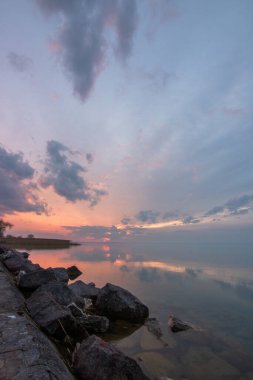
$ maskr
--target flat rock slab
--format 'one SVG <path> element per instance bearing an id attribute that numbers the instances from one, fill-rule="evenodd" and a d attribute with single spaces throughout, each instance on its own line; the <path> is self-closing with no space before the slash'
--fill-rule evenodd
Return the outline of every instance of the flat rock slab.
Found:
<path id="1" fill-rule="evenodd" d="M 5 313 L 15 313 L 24 309 L 24 298 L 20 292 L 15 288 L 14 281 L 12 277 L 3 266 L 4 265 L 0 263 L 0 290 L 1 288 L 0 295 L 0 311 L 1 315 Z"/>
<path id="2" fill-rule="evenodd" d="M 24 316 L 15 315 L 10 313 L 5 315 L 0 315 L 0 328 L 1 334 L 0 357 L 0 379 L 5 380 L 11 380 L 46 379 L 50 380 L 54 379 L 65 380 L 69 380 L 73 378 L 56 352 L 53 346 L 37 328 Z"/>
<path id="3" fill-rule="evenodd" d="M 65 365 L 63 360 L 52 344 L 48 339 L 30 320 L 24 312 L 24 298 L 12 282 L 12 279 L 0 262 L 0 285 L 1 289 L 0 296 L 0 379 L 3 380 L 63 380 L 73 380 L 74 378 Z"/>

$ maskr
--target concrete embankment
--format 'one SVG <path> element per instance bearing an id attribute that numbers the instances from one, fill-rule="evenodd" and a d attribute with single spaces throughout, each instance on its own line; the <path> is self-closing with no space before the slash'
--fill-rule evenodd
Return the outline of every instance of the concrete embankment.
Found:
<path id="1" fill-rule="evenodd" d="M 5 380 L 37 380 L 41 379 L 46 380 L 73 380 L 74 378 L 64 363 L 63 359 L 58 352 L 52 343 L 39 329 L 26 313 L 24 303 L 25 301 L 23 296 L 15 286 L 13 278 L 0 261 L 0 361 L 0 379 Z"/>

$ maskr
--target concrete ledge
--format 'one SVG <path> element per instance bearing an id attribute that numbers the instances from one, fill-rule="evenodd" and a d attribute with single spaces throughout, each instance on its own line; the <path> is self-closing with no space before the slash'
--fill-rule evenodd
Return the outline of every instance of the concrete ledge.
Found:
<path id="1" fill-rule="evenodd" d="M 50 341 L 29 318 L 24 311 L 24 299 L 22 295 L 14 285 L 12 276 L 5 270 L 4 266 L 0 263 L 0 356 L 0 379 L 3 380 L 43 380 L 73 380 L 74 378 L 64 363 L 63 359 Z"/>

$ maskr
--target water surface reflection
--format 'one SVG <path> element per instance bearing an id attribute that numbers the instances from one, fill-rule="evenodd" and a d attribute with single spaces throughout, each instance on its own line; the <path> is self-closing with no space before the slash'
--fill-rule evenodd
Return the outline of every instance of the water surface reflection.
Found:
<path id="1" fill-rule="evenodd" d="M 163 337 L 159 340 L 144 327 L 134 332 L 130 336 L 119 340 L 116 344 L 124 351 L 137 359 L 150 376 L 167 376 L 176 379 L 253 379 L 253 345 L 252 341 L 253 331 L 252 317 L 253 313 L 253 269 L 247 251 L 247 265 L 243 265 L 243 251 L 237 258 L 234 251 L 232 261 L 226 265 L 222 249 L 219 257 L 216 250 L 216 258 L 203 255 L 188 255 L 183 252 L 176 257 L 175 248 L 159 247 L 159 252 L 151 247 L 113 244 L 109 245 L 93 244 L 73 247 L 71 249 L 32 251 L 32 260 L 38 262 L 43 266 L 66 266 L 75 264 L 83 271 L 82 280 L 86 282 L 94 281 L 99 288 L 109 281 L 124 287 L 136 295 L 149 306 L 151 316 L 156 317 L 161 322 Z M 176 334 L 170 333 L 167 324 L 169 314 L 174 314 L 183 320 L 187 320 L 201 328 L 201 332 L 192 331 Z M 224 252 L 227 256 L 228 246 Z"/>

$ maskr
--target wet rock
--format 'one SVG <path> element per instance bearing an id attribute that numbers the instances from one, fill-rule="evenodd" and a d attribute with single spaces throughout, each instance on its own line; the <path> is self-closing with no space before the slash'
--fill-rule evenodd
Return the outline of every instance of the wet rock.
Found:
<path id="1" fill-rule="evenodd" d="M 52 269 L 41 269 L 28 273 L 24 274 L 18 278 L 18 285 L 21 289 L 33 291 L 42 285 L 53 281 L 57 281 L 57 279 Z"/>
<path id="2" fill-rule="evenodd" d="M 191 329 L 193 329 L 193 326 L 183 321 L 176 317 L 171 315 L 169 318 L 168 323 L 169 326 L 172 332 L 176 332 L 185 331 Z"/>
<path id="3" fill-rule="evenodd" d="M 74 283 L 68 286 L 77 296 L 84 298 L 89 298 L 93 300 L 96 300 L 99 292 L 99 289 L 92 285 L 88 285 L 86 284 L 82 281 L 79 280 Z"/>
<path id="4" fill-rule="evenodd" d="M 62 267 L 57 267 L 55 268 L 51 268 L 53 271 L 58 281 L 65 283 L 68 283 L 69 279 L 69 277 L 68 273 L 66 269 Z"/>
<path id="5" fill-rule="evenodd" d="M 133 359 L 126 356 L 115 348 L 112 344 L 106 342 L 93 334 L 82 342 L 79 349 L 75 354 L 73 366 L 76 374 L 80 380 L 114 380 L 118 379 L 131 380 L 148 380 L 148 378 L 142 371 L 138 364 Z"/>
<path id="6" fill-rule="evenodd" d="M 164 378 L 170 377 L 168 378 L 173 377 L 173 373 L 175 372 L 175 365 L 173 361 L 169 358 L 164 356 L 158 352 L 154 351 L 150 351 L 146 352 L 142 352 L 135 355 L 136 360 L 137 360 L 142 363 L 143 368 L 145 369 L 150 377 L 154 378 L 154 376 L 158 377 L 166 377 Z"/>
<path id="7" fill-rule="evenodd" d="M 98 297 L 96 303 L 96 307 L 99 313 L 99 314 L 107 316 L 110 319 L 119 319 L 124 320 L 135 323 L 140 323 L 144 321 L 148 316 L 149 312 L 148 308 L 136 297 L 126 290 L 118 286 L 108 283 L 99 291 Z"/>
<path id="8" fill-rule="evenodd" d="M 191 374 L 191 378 L 196 379 L 200 379 L 211 380 L 215 379 L 230 380 L 240 380 L 240 373 L 238 369 L 233 366 L 233 365 L 222 359 L 215 354 L 210 347 L 206 347 L 204 346 L 200 347 L 190 346 L 184 357 L 184 367 L 187 373 Z"/>
<path id="9" fill-rule="evenodd" d="M 75 265 L 70 267 L 69 267 L 66 269 L 70 280 L 74 280 L 82 274 L 82 273 Z"/>
<path id="10" fill-rule="evenodd" d="M 26 302 L 26 306 L 30 315 L 37 324 L 48 334 L 60 340 L 62 340 L 67 336 L 73 337 L 75 339 L 82 336 L 86 337 L 87 335 L 84 329 L 81 331 L 80 327 L 71 313 L 68 309 L 58 304 L 52 296 L 52 295 L 46 292 L 40 292 L 39 296 L 34 293 Z"/>
<path id="11" fill-rule="evenodd" d="M 155 318 L 148 318 L 145 323 L 149 332 L 154 335 L 157 339 L 160 339 L 162 336 L 162 332 L 161 327 L 159 321 Z"/>
<path id="12" fill-rule="evenodd" d="M 156 350 L 164 348 L 165 344 L 162 340 L 158 338 L 148 331 L 148 330 L 146 326 L 143 326 L 142 331 L 142 333 L 140 341 L 140 345 L 143 350 Z"/>
<path id="13" fill-rule="evenodd" d="M 84 306 L 84 302 L 80 297 L 76 296 L 68 286 L 68 285 L 62 282 L 58 282 L 54 281 L 55 282 L 49 282 L 41 286 L 36 290 L 34 294 L 39 298 L 41 293 L 47 292 L 48 293 L 52 295 L 56 302 L 63 306 L 66 306 L 70 304 L 75 303 L 80 307 L 82 308 Z"/>
<path id="14" fill-rule="evenodd" d="M 80 325 L 84 327 L 88 332 L 93 333 L 105 333 L 109 328 L 109 319 L 103 316 L 93 315 L 84 313 L 78 306 L 73 303 L 69 305 L 68 306 L 68 307 L 72 314 L 76 319 Z"/>
<path id="15" fill-rule="evenodd" d="M 92 333 L 105 333 L 109 328 L 109 321 L 107 317 L 95 315 L 91 315 L 85 314 L 84 316 L 80 317 L 77 318 L 77 320 L 80 324 L 82 326 L 89 332 Z"/>

